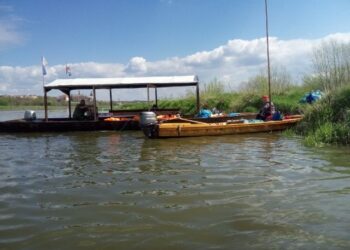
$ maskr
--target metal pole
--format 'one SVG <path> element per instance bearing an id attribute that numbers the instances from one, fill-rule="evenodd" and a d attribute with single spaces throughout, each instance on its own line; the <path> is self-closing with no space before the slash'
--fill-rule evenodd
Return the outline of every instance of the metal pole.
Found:
<path id="1" fill-rule="evenodd" d="M 147 99 L 148 107 L 148 111 L 150 111 L 150 96 L 149 89 L 149 85 L 147 85 Z"/>
<path id="2" fill-rule="evenodd" d="M 47 93 L 44 87 L 44 100 L 45 114 L 45 120 L 47 123 L 48 119 L 48 115 L 47 100 Z"/>
<path id="3" fill-rule="evenodd" d="M 269 99 L 270 105 L 272 101 L 271 96 L 271 82 L 270 65 L 269 47 L 269 39 L 268 22 L 268 13 L 267 0 L 265 0 L 265 10 L 266 28 L 266 37 L 267 49 L 267 53 L 268 75 L 268 85 Z"/>
<path id="4" fill-rule="evenodd" d="M 96 100 L 96 93 L 95 86 L 93 86 L 93 98 L 94 112 L 94 120 L 97 121 L 97 115 Z"/>
<path id="5" fill-rule="evenodd" d="M 199 90 L 199 84 L 197 81 L 196 90 L 196 97 L 197 101 L 196 106 L 197 104 L 196 111 L 198 115 L 200 109 L 200 105 Z"/>
<path id="6" fill-rule="evenodd" d="M 158 109 L 158 102 L 157 91 L 157 87 L 155 87 L 155 104 Z"/>
<path id="7" fill-rule="evenodd" d="M 114 110 L 113 109 L 113 105 L 112 101 L 113 103 L 112 98 L 112 89 L 111 88 L 109 89 L 110 93 L 110 111 Z"/>
<path id="8" fill-rule="evenodd" d="M 69 115 L 69 119 L 73 118 L 72 117 L 71 112 L 71 98 L 70 91 L 69 89 L 68 96 L 68 101 Z"/>

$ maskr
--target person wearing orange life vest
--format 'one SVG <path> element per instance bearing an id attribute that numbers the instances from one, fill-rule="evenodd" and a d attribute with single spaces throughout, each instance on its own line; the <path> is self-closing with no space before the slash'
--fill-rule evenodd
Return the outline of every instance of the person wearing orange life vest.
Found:
<path id="1" fill-rule="evenodd" d="M 265 95 L 263 96 L 262 97 L 263 105 L 261 109 L 257 115 L 256 119 L 265 120 L 263 121 L 271 120 L 273 115 L 274 115 L 275 111 L 275 107 L 273 103 L 271 102 L 270 101 L 269 96 Z"/>

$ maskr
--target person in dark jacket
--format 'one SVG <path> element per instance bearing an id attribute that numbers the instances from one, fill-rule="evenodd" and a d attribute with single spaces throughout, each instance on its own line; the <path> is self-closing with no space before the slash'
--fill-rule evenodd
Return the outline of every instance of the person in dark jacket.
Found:
<path id="1" fill-rule="evenodd" d="M 263 105 L 256 118 L 256 119 L 265 120 L 263 121 L 270 120 L 271 120 L 273 115 L 274 115 L 275 111 L 275 107 L 273 103 L 271 102 L 270 101 L 269 96 L 265 95 L 263 96 L 262 97 Z"/>
<path id="2" fill-rule="evenodd" d="M 76 105 L 73 115 L 73 119 L 80 120 L 84 120 L 86 118 L 85 113 L 89 110 L 87 105 L 86 104 L 84 99 L 82 99 L 79 104 Z"/>

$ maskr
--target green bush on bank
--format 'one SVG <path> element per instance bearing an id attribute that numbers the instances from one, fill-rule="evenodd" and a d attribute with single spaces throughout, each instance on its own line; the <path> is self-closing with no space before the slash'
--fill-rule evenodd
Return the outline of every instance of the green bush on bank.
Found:
<path id="1" fill-rule="evenodd" d="M 331 92 L 317 103 L 308 106 L 303 119 L 296 127 L 296 132 L 301 135 L 305 136 L 305 142 L 309 145 L 338 144 L 342 144 L 346 145 L 350 143 L 350 86 L 346 86 L 338 89 Z"/>

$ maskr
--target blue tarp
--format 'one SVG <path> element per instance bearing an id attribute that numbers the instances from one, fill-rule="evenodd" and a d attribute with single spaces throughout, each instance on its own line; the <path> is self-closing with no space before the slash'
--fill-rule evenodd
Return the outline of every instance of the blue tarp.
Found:
<path id="1" fill-rule="evenodd" d="M 323 94 L 320 90 L 315 90 L 317 91 L 312 91 L 308 93 L 307 93 L 301 98 L 300 103 L 307 103 L 311 104 L 317 101 L 322 98 Z"/>
<path id="2" fill-rule="evenodd" d="M 207 118 L 211 117 L 212 113 L 210 110 L 206 109 L 201 109 L 198 115 L 196 116 L 202 118 Z"/>
<path id="3" fill-rule="evenodd" d="M 240 113 L 238 113 L 232 112 L 227 115 L 230 117 L 236 117 L 240 115 Z"/>

